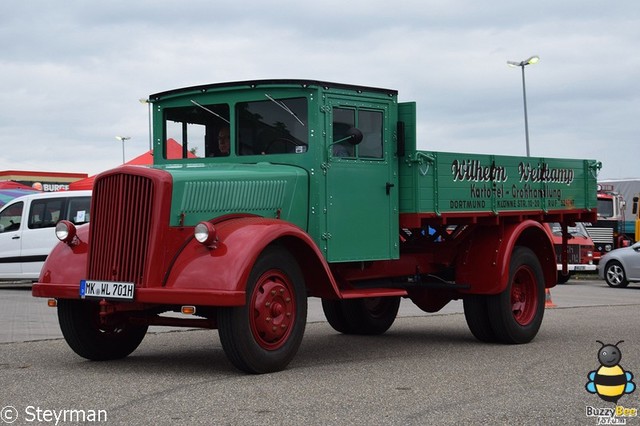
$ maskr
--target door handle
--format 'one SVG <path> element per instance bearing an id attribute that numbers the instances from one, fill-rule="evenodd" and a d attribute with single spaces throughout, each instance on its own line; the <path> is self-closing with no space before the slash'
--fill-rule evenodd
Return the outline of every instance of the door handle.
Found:
<path id="1" fill-rule="evenodd" d="M 14 235 L 12 238 L 13 240 L 20 239 L 20 236 L 18 235 Z"/>
<path id="2" fill-rule="evenodd" d="M 386 185 L 386 195 L 389 195 L 390 193 L 390 189 L 395 186 L 393 183 L 387 182 Z"/>

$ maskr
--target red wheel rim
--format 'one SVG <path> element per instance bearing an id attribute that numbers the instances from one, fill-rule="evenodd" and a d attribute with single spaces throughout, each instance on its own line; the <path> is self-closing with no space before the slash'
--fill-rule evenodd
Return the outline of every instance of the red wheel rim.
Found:
<path id="1" fill-rule="evenodd" d="M 517 323 L 524 326 L 529 325 L 535 316 L 539 301 L 538 301 L 536 289 L 537 289 L 535 275 L 532 269 L 526 266 L 521 266 L 515 273 L 511 287 L 511 303 L 513 316 Z"/>
<path id="2" fill-rule="evenodd" d="M 268 270 L 258 280 L 251 296 L 251 305 L 253 313 L 251 317 L 251 329 L 257 343 L 263 348 L 269 350 L 278 349 L 286 343 L 294 325 L 296 308 L 295 301 L 294 287 L 288 276 L 277 270 Z"/>

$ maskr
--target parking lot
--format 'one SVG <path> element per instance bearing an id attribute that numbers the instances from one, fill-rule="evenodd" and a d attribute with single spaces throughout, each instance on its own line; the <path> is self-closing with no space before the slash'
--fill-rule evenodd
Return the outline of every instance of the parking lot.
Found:
<path id="1" fill-rule="evenodd" d="M 13 408 L 20 424 L 29 424 L 39 412 L 62 415 L 67 410 L 103 410 L 108 424 L 126 424 L 141 422 L 152 424 L 463 424 L 598 424 L 598 418 L 586 416 L 587 407 L 613 407 L 585 390 L 588 373 L 599 368 L 597 340 L 619 345 L 623 355 L 620 365 L 637 376 L 640 369 L 640 341 L 636 318 L 640 303 L 640 285 L 616 290 L 600 281 L 581 280 L 551 289 L 551 300 L 558 307 L 546 310 L 541 332 L 531 344 L 510 346 L 481 344 L 474 340 L 466 326 L 460 302 L 454 302 L 439 314 L 425 314 L 408 304 L 403 305 L 398 320 L 384 336 L 345 336 L 337 333 L 325 322 L 317 300 L 310 299 L 309 321 L 301 349 L 286 372 L 256 376 L 240 374 L 226 360 L 215 331 L 152 328 L 140 347 L 128 358 L 112 362 L 89 362 L 76 356 L 59 337 L 54 309 L 48 308 L 44 299 L 31 298 L 27 289 L 1 289 L 3 331 L 0 405 Z M 621 397 L 618 405 L 639 408 L 638 392 Z M 626 418 L 628 424 L 638 424 L 638 418 Z"/>
<path id="2" fill-rule="evenodd" d="M 0 322 L 4 325 L 0 330 L 0 343 L 4 343 L 62 338 L 57 321 L 56 310 L 47 306 L 46 299 L 30 297 L 30 286 L 21 283 L 16 286 L 5 284 L 0 289 Z M 552 289 L 550 293 L 552 302 L 560 308 L 591 306 L 609 306 L 632 303 L 640 303 L 640 285 L 635 292 L 633 283 L 628 289 L 611 289 L 594 275 L 585 275 L 564 285 L 559 285 Z M 461 301 L 454 301 L 450 303 L 442 310 L 435 314 L 427 314 L 408 301 L 403 300 L 399 314 L 400 317 L 415 316 L 428 316 L 457 313 L 463 313 Z M 325 318 L 319 300 L 315 298 L 309 298 L 308 322 L 324 322 Z M 151 331 L 159 332 L 177 329 L 166 327 L 151 327 Z"/>

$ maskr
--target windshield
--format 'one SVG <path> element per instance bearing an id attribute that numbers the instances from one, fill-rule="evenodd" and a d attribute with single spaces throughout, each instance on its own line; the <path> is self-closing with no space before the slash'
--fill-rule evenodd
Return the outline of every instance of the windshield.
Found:
<path id="1" fill-rule="evenodd" d="M 263 155 L 289 153 L 300 154 L 308 151 L 307 98 L 298 98 L 280 99 L 267 94 L 263 100 L 235 104 L 235 116 L 231 117 L 229 104 L 211 104 L 190 100 L 191 105 L 185 107 L 165 108 L 164 115 L 165 145 L 163 154 L 165 159 L 183 159 L 209 157 L 227 157 L 233 155 Z"/>
<path id="2" fill-rule="evenodd" d="M 613 199 L 597 199 L 597 212 L 598 216 L 602 217 L 607 218 L 613 217 L 614 214 L 613 209 Z"/>
<path id="3" fill-rule="evenodd" d="M 573 237 L 582 237 L 587 238 L 588 236 L 586 229 L 581 222 L 576 222 L 575 226 L 568 226 L 567 229 L 568 233 Z M 562 229 L 560 223 L 555 222 L 551 222 L 549 225 L 551 229 L 553 234 L 557 236 L 562 236 Z"/>
<path id="4" fill-rule="evenodd" d="M 308 128 L 305 124 L 308 118 L 306 98 L 276 99 L 265 93 L 266 100 L 260 101 L 237 103 L 236 114 L 238 118 L 238 142 L 237 151 L 238 155 L 260 155 L 284 153 L 293 153 L 300 154 L 306 152 L 308 147 Z"/>
<path id="5" fill-rule="evenodd" d="M 165 111 L 165 141 L 164 158 L 171 159 L 224 156 L 229 155 L 229 146 L 226 147 L 226 152 L 222 150 L 218 140 L 224 130 L 229 128 L 229 108 L 227 104 L 203 105 L 194 101 L 190 107 L 168 108 Z"/>

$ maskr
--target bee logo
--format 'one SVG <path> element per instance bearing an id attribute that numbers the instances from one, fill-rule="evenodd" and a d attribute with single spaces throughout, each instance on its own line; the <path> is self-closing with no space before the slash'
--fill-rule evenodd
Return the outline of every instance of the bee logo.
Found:
<path id="1" fill-rule="evenodd" d="M 588 392 L 596 394 L 602 399 L 606 401 L 616 403 L 623 395 L 632 393 L 636 387 L 632 380 L 634 375 L 630 372 L 625 370 L 619 365 L 622 355 L 618 345 L 624 341 L 620 341 L 614 345 L 604 343 L 600 341 L 595 341 L 602 345 L 598 353 L 598 359 L 601 365 L 597 370 L 591 371 L 588 375 L 589 380 L 585 387 Z"/>

